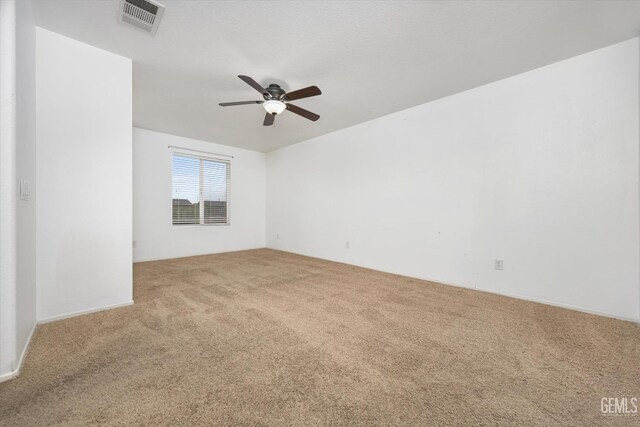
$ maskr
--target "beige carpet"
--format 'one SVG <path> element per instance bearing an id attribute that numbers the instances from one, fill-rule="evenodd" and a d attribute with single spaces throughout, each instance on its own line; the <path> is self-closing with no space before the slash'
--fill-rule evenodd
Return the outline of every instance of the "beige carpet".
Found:
<path id="1" fill-rule="evenodd" d="M 640 417 L 607 417 L 600 414 L 601 397 L 640 397 L 640 328 L 635 324 L 489 294 L 431 283 L 266 249 L 135 264 L 135 305 L 43 325 L 37 331 L 20 377 L 0 385 L 0 424 L 13 426 L 110 424 L 115 425 L 364 425 L 571 425 L 640 424 Z"/>

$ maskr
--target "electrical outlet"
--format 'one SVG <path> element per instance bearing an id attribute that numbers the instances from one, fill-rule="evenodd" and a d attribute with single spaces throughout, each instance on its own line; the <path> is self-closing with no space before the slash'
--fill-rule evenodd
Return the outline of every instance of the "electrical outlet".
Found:
<path id="1" fill-rule="evenodd" d="M 345 248 L 348 249 L 350 248 L 350 243 L 351 242 L 347 241 L 345 243 Z"/>
<path id="2" fill-rule="evenodd" d="M 133 248 L 136 248 L 136 242 L 137 241 L 133 240 L 132 245 Z"/>
<path id="3" fill-rule="evenodd" d="M 494 262 L 494 269 L 497 270 L 503 270 L 503 265 L 504 261 L 502 260 L 496 259 Z"/>
<path id="4" fill-rule="evenodd" d="M 279 240 L 279 234 L 280 233 L 276 234 L 276 240 Z"/>

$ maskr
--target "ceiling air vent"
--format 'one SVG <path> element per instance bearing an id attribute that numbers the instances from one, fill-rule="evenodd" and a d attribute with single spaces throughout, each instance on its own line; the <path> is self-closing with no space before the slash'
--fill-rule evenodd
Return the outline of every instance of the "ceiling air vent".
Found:
<path id="1" fill-rule="evenodd" d="M 165 7 L 151 0 L 121 0 L 119 17 L 120 21 L 130 24 L 154 35 L 156 32 L 164 12 Z"/>

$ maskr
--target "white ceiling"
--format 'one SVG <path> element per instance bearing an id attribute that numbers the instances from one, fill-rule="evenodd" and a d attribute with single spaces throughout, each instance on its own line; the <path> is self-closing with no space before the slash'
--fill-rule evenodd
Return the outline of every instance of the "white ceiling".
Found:
<path id="1" fill-rule="evenodd" d="M 167 7 L 156 36 L 117 22 L 118 0 L 32 0 L 38 26 L 134 59 L 134 126 L 266 152 L 516 74 L 637 36 L 640 32 L 640 1 L 439 1 L 435 2 L 367 1 L 232 2 L 159 0 Z M 264 109 L 258 105 L 219 108 L 218 102 L 261 99 L 256 91 L 235 76 L 247 74 L 262 84 L 280 83 L 286 91 L 317 84 L 323 95 L 293 102 L 322 116 L 315 123 L 288 112 L 277 117 L 275 127 L 263 127 Z"/>

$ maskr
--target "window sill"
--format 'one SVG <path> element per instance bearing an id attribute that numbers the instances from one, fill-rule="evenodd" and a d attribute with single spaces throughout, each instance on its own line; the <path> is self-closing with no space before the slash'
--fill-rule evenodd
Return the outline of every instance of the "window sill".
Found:
<path id="1" fill-rule="evenodd" d="M 173 227 L 209 227 L 214 226 L 212 227 L 223 226 L 229 226 L 232 224 L 228 223 L 224 223 L 226 224 L 172 224 Z"/>

